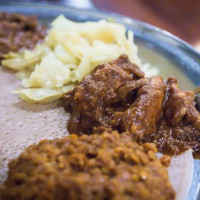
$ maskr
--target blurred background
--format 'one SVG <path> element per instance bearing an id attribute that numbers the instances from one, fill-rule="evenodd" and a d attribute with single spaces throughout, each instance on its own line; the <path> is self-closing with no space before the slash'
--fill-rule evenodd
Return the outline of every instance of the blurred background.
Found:
<path id="1" fill-rule="evenodd" d="M 159 27 L 168 31 L 188 42 L 200 50 L 200 0 L 116 0 L 93 0 L 94 5 L 98 8 L 112 11 L 132 17 L 149 23 Z"/>
<path id="2" fill-rule="evenodd" d="M 156 26 L 168 31 L 186 41 L 192 45 L 200 51 L 200 0 L 46 0 L 55 3 L 62 3 L 67 6 L 71 6 L 81 8 L 89 8 L 93 9 L 96 8 L 114 12 L 128 16 L 133 18 L 138 19 Z M 26 2 L 31 1 L 29 0 L 25 0 Z M 41 0 L 34 0 L 39 1 Z"/>

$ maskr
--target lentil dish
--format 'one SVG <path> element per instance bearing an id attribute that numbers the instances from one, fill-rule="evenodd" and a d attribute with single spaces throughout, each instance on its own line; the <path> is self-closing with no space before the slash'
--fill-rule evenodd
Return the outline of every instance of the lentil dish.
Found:
<path id="1" fill-rule="evenodd" d="M 157 150 L 155 146 L 149 143 L 139 145 L 130 139 L 130 135 L 125 133 L 121 134 L 115 131 L 109 133 L 105 132 L 101 134 L 86 135 L 80 136 L 73 134 L 62 139 L 48 140 L 43 140 L 37 145 L 30 146 L 26 151 L 21 154 L 18 159 L 12 161 L 9 165 L 9 172 L 8 177 L 1 191 L 3 200 L 31 200 L 35 199 L 40 200 L 49 200 L 53 199 L 62 200 L 66 199 L 93 200 L 103 200 L 107 199 L 112 200 L 131 200 L 135 199 L 146 200 L 171 200 L 175 199 L 175 193 L 170 184 L 167 171 L 165 165 L 168 164 L 169 159 L 164 157 L 159 160 L 155 154 Z"/>

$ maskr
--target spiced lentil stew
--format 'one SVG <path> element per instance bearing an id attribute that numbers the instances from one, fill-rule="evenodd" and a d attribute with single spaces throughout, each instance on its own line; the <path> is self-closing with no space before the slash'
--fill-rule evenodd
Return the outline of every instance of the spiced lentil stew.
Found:
<path id="1" fill-rule="evenodd" d="M 175 200 L 175 193 L 168 179 L 168 173 L 165 165 L 168 164 L 168 158 L 164 157 L 159 160 L 155 154 L 157 150 L 155 146 L 149 143 L 139 145 L 131 140 L 130 134 L 124 133 L 120 134 L 116 131 L 111 132 L 104 132 L 101 134 L 97 134 L 78 136 L 73 134 L 62 139 L 48 140 L 43 140 L 37 145 L 30 146 L 26 151 L 21 154 L 18 159 L 12 161 L 9 165 L 9 172 L 8 177 L 2 189 L 2 200 L 31 200 L 35 199 L 40 200 L 63 200 L 67 199 L 74 200 L 109 200 L 131 200 L 135 199 L 146 200 Z"/>

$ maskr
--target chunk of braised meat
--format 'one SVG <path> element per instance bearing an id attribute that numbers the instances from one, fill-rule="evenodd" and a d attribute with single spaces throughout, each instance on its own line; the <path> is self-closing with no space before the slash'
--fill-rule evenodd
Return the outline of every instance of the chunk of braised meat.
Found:
<path id="1" fill-rule="evenodd" d="M 194 92 L 188 91 L 184 91 L 178 88 L 177 79 L 175 78 L 169 78 L 167 82 L 167 97 L 166 102 L 164 106 L 163 118 L 159 122 L 157 125 L 157 135 L 154 140 L 154 141 L 161 152 L 167 153 L 172 155 L 180 153 L 190 148 L 193 148 L 193 152 L 195 157 L 199 157 L 200 149 L 200 115 L 199 111 L 195 108 L 195 96 Z"/>
<path id="2" fill-rule="evenodd" d="M 124 55 L 122 55 L 117 59 L 110 63 L 112 64 L 110 65 L 115 64 L 123 69 L 131 75 L 136 79 L 139 78 L 144 77 L 144 72 L 140 70 L 140 68 L 135 64 L 130 62 L 128 58 L 128 56 L 123 54 Z"/>
<path id="3" fill-rule="evenodd" d="M 28 148 L 16 159 L 9 163 L 9 170 L 8 177 L 0 191 L 2 195 L 2 200 L 31 200 L 35 199 L 40 200 L 64 200 L 68 199 L 73 200 L 165 200 L 175 200 L 175 193 L 170 182 L 166 166 L 170 161 L 169 157 L 157 158 L 155 153 L 157 150 L 153 145 L 148 143 L 140 145 L 131 140 L 130 135 L 126 133 L 119 134 L 116 130 L 108 133 L 97 134 L 78 136 L 73 134 L 61 139 L 47 140 L 40 141 L 38 145 L 33 145 Z"/>
<path id="4" fill-rule="evenodd" d="M 102 126 L 113 127 L 110 123 L 112 117 L 115 112 L 115 108 L 114 104 L 121 101 L 123 102 L 126 95 L 135 89 L 141 87 L 145 82 L 137 79 L 141 78 L 145 74 L 139 70 L 138 66 L 131 64 L 126 55 L 122 55 L 116 60 L 110 63 L 98 66 L 91 75 L 87 76 L 74 91 L 66 94 L 64 98 L 65 98 L 65 108 L 71 110 L 72 115 L 68 124 L 68 129 L 70 133 L 79 133 L 77 134 L 90 133 L 93 127 L 98 126 Z M 133 80 L 139 80 L 134 82 Z"/>
<path id="5" fill-rule="evenodd" d="M 166 118 L 170 123 L 170 124 L 174 125 L 180 122 L 181 121 L 188 111 L 189 107 L 193 106 L 193 107 L 195 106 L 194 102 L 195 95 L 194 97 L 194 92 L 186 91 L 184 91 L 179 88 L 178 89 L 177 79 L 175 78 L 169 78 L 167 82 L 168 88 L 167 86 L 167 91 L 168 97 L 167 101 L 165 105 L 164 111 L 164 115 Z"/>
<path id="6" fill-rule="evenodd" d="M 152 78 L 148 78 L 148 82 L 145 85 L 138 89 L 138 91 L 136 99 L 132 105 L 124 112 L 121 115 L 121 127 L 123 131 L 127 131 L 131 133 L 136 141 L 144 141 L 149 140 L 153 137 L 155 132 L 156 132 L 156 126 L 157 122 L 161 119 L 162 109 L 165 97 L 165 91 L 166 87 L 163 81 L 163 77 L 150 77 Z"/>
<path id="7" fill-rule="evenodd" d="M 192 147 L 195 157 L 200 156 L 200 114 L 195 105 L 195 96 L 194 92 L 186 91 L 181 90 L 178 86 L 176 78 L 169 78 L 165 86 L 162 77 L 140 77 L 137 66 L 135 71 L 128 68 L 136 66 L 124 63 L 125 58 L 124 56 L 108 64 L 99 66 L 94 70 L 93 74 L 85 78 L 77 88 L 72 92 L 65 95 L 66 107 L 71 108 L 71 118 L 68 125 L 69 133 L 75 132 L 80 134 L 85 133 L 91 134 L 93 128 L 102 127 L 98 130 L 101 134 L 103 127 L 116 130 L 120 132 L 128 131 L 135 141 L 140 142 L 154 142 L 162 153 L 173 155 L 178 154 Z"/>

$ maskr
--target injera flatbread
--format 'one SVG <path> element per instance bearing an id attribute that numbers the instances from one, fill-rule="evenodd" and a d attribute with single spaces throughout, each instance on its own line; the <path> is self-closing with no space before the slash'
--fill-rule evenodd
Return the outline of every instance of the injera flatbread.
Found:
<path id="1" fill-rule="evenodd" d="M 12 94 L 12 91 L 20 88 L 20 82 L 11 71 L 5 70 L 0 67 L 0 185 L 4 182 L 6 178 L 8 169 L 7 166 L 8 162 L 12 159 L 18 157 L 21 152 L 27 147 L 32 144 L 38 143 L 42 138 L 51 139 L 59 137 L 60 138 L 66 136 L 68 133 L 66 128 L 66 124 L 69 118 L 69 114 L 66 114 L 59 101 L 53 103 L 45 104 L 32 104 L 21 101 L 16 95 Z M 192 179 L 193 169 L 193 160 L 191 151 L 189 151 L 173 159 L 172 164 L 169 169 L 170 179 L 175 190 L 177 194 L 177 200 L 182 200 L 186 197 L 190 187 Z"/>

